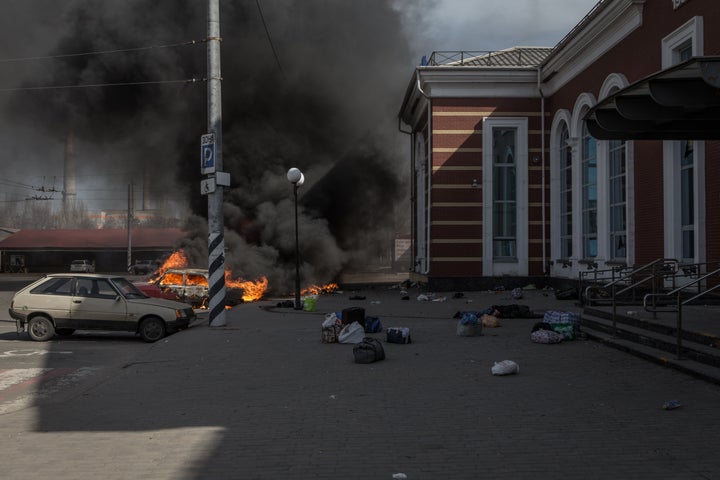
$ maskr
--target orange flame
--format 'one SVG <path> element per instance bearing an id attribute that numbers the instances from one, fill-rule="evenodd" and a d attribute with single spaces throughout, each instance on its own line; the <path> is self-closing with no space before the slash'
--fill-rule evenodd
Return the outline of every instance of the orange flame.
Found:
<path id="1" fill-rule="evenodd" d="M 244 302 L 250 302 L 260 300 L 268 289 L 268 279 L 264 276 L 255 281 L 248 281 L 240 279 L 231 279 L 231 271 L 225 271 L 225 282 L 227 287 L 234 288 L 238 288 L 243 290 L 242 298 Z"/>
<path id="2" fill-rule="evenodd" d="M 324 286 L 312 285 L 302 290 L 301 291 L 301 295 L 310 295 L 327 294 L 332 293 L 340 287 L 335 283 L 330 283 Z"/>
<path id="3" fill-rule="evenodd" d="M 255 281 L 248 281 L 241 279 L 233 279 L 231 271 L 225 270 L 225 279 L 226 287 L 233 288 L 242 289 L 243 293 L 242 298 L 244 302 L 250 302 L 260 300 L 268 289 L 268 280 L 264 276 Z M 168 269 L 177 268 L 187 268 L 188 260 L 183 250 L 177 250 L 167 258 L 158 270 L 155 277 L 151 282 L 160 278 Z M 186 280 L 189 284 L 207 286 L 207 279 L 203 276 L 199 275 L 188 276 Z M 165 278 L 162 283 L 181 283 L 182 279 L 180 275 L 177 275 L 178 278 Z"/>
<path id="4" fill-rule="evenodd" d="M 183 268 L 187 266 L 188 262 L 187 258 L 183 250 L 177 250 L 171 254 L 156 271 L 154 277 L 149 281 L 153 283 L 169 269 L 174 268 Z"/>

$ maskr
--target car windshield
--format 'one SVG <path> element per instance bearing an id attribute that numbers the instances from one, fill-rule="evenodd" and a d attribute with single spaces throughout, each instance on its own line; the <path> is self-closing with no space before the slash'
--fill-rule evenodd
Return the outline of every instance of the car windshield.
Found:
<path id="1" fill-rule="evenodd" d="M 150 298 L 128 280 L 122 277 L 118 277 L 110 280 L 126 299 L 138 298 Z"/>

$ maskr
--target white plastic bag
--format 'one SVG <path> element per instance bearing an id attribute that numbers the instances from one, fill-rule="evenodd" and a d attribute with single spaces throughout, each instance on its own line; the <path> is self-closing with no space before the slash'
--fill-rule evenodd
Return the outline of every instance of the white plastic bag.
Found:
<path id="1" fill-rule="evenodd" d="M 499 362 L 495 362 L 493 367 L 491 369 L 492 375 L 504 375 L 517 374 L 519 371 L 519 365 L 511 360 L 504 360 Z"/>
<path id="2" fill-rule="evenodd" d="M 361 342 L 365 335 L 364 327 L 358 322 L 356 321 L 351 323 L 344 326 L 340 332 L 338 339 L 339 343 L 350 343 L 355 344 Z"/>
<path id="3" fill-rule="evenodd" d="M 325 315 L 325 319 L 322 324 L 322 327 L 330 327 L 340 322 L 339 321 L 335 312 L 331 312 Z"/>

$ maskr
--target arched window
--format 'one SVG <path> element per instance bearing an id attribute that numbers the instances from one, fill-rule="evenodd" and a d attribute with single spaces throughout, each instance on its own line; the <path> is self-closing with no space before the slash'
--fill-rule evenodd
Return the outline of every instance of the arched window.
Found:
<path id="1" fill-rule="evenodd" d="M 609 214 L 610 258 L 617 261 L 625 261 L 627 254 L 627 196 L 626 189 L 627 183 L 626 166 L 626 145 L 624 140 L 610 140 L 608 144 L 609 190 Z"/>
<path id="2" fill-rule="evenodd" d="M 563 122 L 560 130 L 559 141 L 559 156 L 560 180 L 559 184 L 560 194 L 560 255 L 562 259 L 569 259 L 572 255 L 573 232 L 572 225 L 572 149 L 569 143 L 569 130 L 567 124 Z"/>
<path id="3" fill-rule="evenodd" d="M 590 135 L 585 123 L 583 121 L 581 143 L 581 173 L 582 183 L 581 187 L 582 201 L 582 257 L 588 259 L 595 258 L 597 254 L 597 150 L 597 144 L 595 138 Z"/>

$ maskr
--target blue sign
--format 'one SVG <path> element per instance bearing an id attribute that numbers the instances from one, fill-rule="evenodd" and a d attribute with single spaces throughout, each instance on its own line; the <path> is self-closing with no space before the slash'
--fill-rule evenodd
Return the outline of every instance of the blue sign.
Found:
<path id="1" fill-rule="evenodd" d="M 214 134 L 206 134 L 201 137 L 201 174 L 211 174 L 215 172 L 216 165 L 215 164 L 215 141 Z"/>

